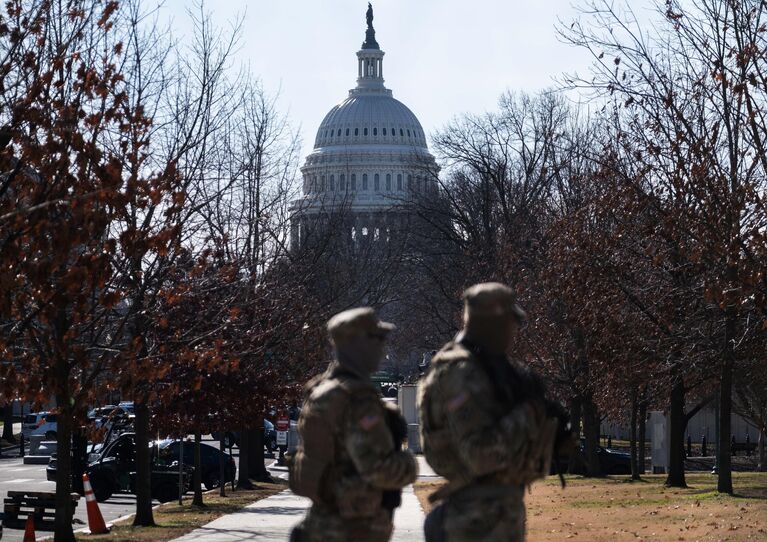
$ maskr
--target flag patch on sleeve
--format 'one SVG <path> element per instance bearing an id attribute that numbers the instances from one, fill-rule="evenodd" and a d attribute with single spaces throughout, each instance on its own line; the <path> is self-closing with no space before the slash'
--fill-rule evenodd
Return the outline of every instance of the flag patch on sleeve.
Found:
<path id="1" fill-rule="evenodd" d="M 383 420 L 380 415 L 367 415 L 360 419 L 359 424 L 362 429 L 366 431 L 370 430 Z"/>

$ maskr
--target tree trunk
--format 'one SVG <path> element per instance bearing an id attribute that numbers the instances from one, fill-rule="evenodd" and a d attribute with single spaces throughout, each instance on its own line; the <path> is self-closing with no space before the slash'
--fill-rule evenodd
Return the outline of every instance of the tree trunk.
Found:
<path id="1" fill-rule="evenodd" d="M 2 439 L 10 443 L 15 443 L 16 441 L 13 432 L 13 401 L 6 404 L 3 410 L 3 424 Z"/>
<path id="2" fill-rule="evenodd" d="M 577 395 L 571 399 L 570 408 L 570 416 L 571 428 L 577 437 L 576 448 L 570 458 L 568 464 L 568 473 L 573 474 L 584 472 L 583 458 L 580 452 L 581 421 L 582 419 L 582 398 Z"/>
<path id="3" fill-rule="evenodd" d="M 731 425 L 732 403 L 732 384 L 735 361 L 734 343 L 737 339 L 737 316 L 736 303 L 734 299 L 729 299 L 725 311 L 725 329 L 723 347 L 723 356 L 720 380 L 719 411 L 719 439 L 717 449 L 718 478 L 717 487 L 719 493 L 733 494 L 732 475 L 731 442 L 732 430 Z M 739 282 L 737 262 L 729 258 L 726 274 L 730 287 L 736 286 Z"/>
<path id="4" fill-rule="evenodd" d="M 638 429 L 638 470 L 641 475 L 645 473 L 646 428 L 647 414 L 647 401 L 643 398 L 640 402 L 639 406 L 638 421 L 639 426 Z"/>
<path id="5" fill-rule="evenodd" d="M 73 508 L 71 498 L 71 442 L 73 422 L 73 415 L 70 405 L 70 398 L 68 392 L 57 395 L 57 404 L 61 406 L 57 418 L 57 461 L 55 499 L 56 507 L 54 526 L 54 542 L 74 542 L 75 538 L 72 526 Z"/>
<path id="6" fill-rule="evenodd" d="M 758 444 L 759 463 L 758 468 L 758 472 L 767 472 L 767 453 L 765 445 L 765 432 L 764 430 L 759 433 Z"/>
<path id="7" fill-rule="evenodd" d="M 72 461 L 71 465 L 72 479 L 72 490 L 80 494 L 84 494 L 83 476 L 87 468 L 87 438 L 82 427 L 76 427 L 72 429 L 72 446 L 71 453 Z"/>
<path id="8" fill-rule="evenodd" d="M 686 487 L 684 463 L 684 444 L 685 418 L 684 408 L 685 402 L 685 392 L 684 383 L 681 378 L 671 374 L 676 379 L 671 391 L 670 401 L 669 428 L 669 465 L 667 478 L 665 484 L 670 487 Z"/>
<path id="9" fill-rule="evenodd" d="M 249 476 L 250 443 L 249 433 L 249 429 L 243 427 L 240 432 L 239 455 L 239 470 L 237 486 L 238 489 L 252 489 L 253 487 L 250 481 Z"/>
<path id="10" fill-rule="evenodd" d="M 226 431 L 222 430 L 220 431 L 219 446 L 220 456 L 219 467 L 219 481 L 220 491 L 219 493 L 221 497 L 226 497 L 226 475 L 227 455 L 224 443 L 224 438 Z"/>
<path id="11" fill-rule="evenodd" d="M 195 439 L 194 444 L 194 464 L 193 487 L 194 495 L 192 503 L 193 506 L 204 507 L 202 488 L 202 475 L 201 452 L 201 434 L 199 430 L 196 430 L 194 436 Z"/>
<path id="12" fill-rule="evenodd" d="M 253 430 L 251 436 L 251 449 L 249 465 L 250 473 L 250 478 L 260 482 L 265 482 L 269 483 L 274 481 L 264 465 L 264 440 L 263 435 L 264 433 L 263 426 Z"/>
<path id="13" fill-rule="evenodd" d="M 586 476 L 595 477 L 603 476 L 603 474 L 598 454 L 600 429 L 600 421 L 598 409 L 596 405 L 591 397 L 586 397 L 583 402 L 583 421 L 585 441 L 586 469 Z"/>
<path id="14" fill-rule="evenodd" d="M 631 480 L 640 480 L 638 464 L 637 443 L 637 424 L 638 410 L 637 389 L 633 387 L 631 395 L 630 433 L 630 444 L 631 466 Z"/>
<path id="15" fill-rule="evenodd" d="M 718 455 L 718 477 L 717 490 L 721 493 L 733 494 L 732 477 L 731 444 L 732 382 L 733 364 L 731 358 L 723 363 L 720 386 L 720 398 L 719 423 L 720 427 L 719 436 L 719 440 L 717 449 Z"/>
<path id="16" fill-rule="evenodd" d="M 152 508 L 151 481 L 151 456 L 149 448 L 149 409 L 143 397 L 139 397 L 134 403 L 135 415 L 134 423 L 136 450 L 135 456 L 136 464 L 136 479 L 135 483 L 136 499 L 136 514 L 133 522 L 134 526 L 155 526 Z"/>

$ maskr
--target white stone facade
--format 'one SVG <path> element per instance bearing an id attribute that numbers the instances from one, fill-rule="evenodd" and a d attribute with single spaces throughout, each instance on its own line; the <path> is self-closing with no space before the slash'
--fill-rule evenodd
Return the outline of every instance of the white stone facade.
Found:
<path id="1" fill-rule="evenodd" d="M 293 203 L 294 218 L 290 244 L 296 248 L 303 237 L 302 230 L 325 215 L 340 212 L 348 214 L 348 222 L 357 225 L 352 237 L 367 231 L 374 232 L 393 223 L 404 224 L 407 217 L 397 215 L 406 213 L 407 203 L 414 198 L 436 193 L 436 168 L 434 158 L 429 152 L 424 132 L 417 118 L 404 104 L 393 98 L 392 92 L 383 85 L 383 52 L 378 47 L 370 21 L 367 38 L 357 56 L 357 85 L 342 102 L 331 109 L 319 127 L 313 151 L 308 155 L 301 170 L 303 177 L 303 196 Z"/>

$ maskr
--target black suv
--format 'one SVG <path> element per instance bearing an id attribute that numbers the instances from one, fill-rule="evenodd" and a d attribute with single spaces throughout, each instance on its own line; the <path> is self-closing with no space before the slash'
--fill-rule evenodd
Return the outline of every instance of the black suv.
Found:
<path id="1" fill-rule="evenodd" d="M 202 482 L 208 490 L 220 487 L 220 464 L 221 456 L 224 455 L 225 469 L 225 482 L 233 482 L 235 478 L 236 468 L 234 460 L 231 455 L 223 453 L 215 447 L 201 443 L 201 464 Z M 163 440 L 156 443 L 160 461 L 169 464 L 177 463 L 179 458 L 180 440 Z M 194 442 L 185 442 L 183 449 L 184 465 L 194 468 Z"/>
<path id="2" fill-rule="evenodd" d="M 629 453 L 609 448 L 604 448 L 598 445 L 597 454 L 602 472 L 607 475 L 622 475 L 631 474 L 631 457 Z M 573 474 L 586 474 L 585 439 L 580 438 L 580 447 L 577 453 L 576 466 L 573 470 Z M 564 457 L 559 459 L 559 467 L 562 472 L 568 472 L 568 462 L 573 459 Z M 553 463 L 551 474 L 554 474 L 555 465 Z"/>
<path id="3" fill-rule="evenodd" d="M 135 493 L 135 433 L 124 433 L 103 447 L 98 458 L 87 466 L 86 470 L 96 498 L 99 502 L 107 501 L 115 492 Z M 156 444 L 152 443 L 152 457 L 151 490 L 152 498 L 164 503 L 174 500 L 179 495 L 179 484 L 178 463 L 171 463 L 157 459 Z M 53 455 L 46 470 L 48 481 L 55 481 L 57 460 Z M 183 478 L 184 492 L 188 491 L 191 481 L 193 470 L 185 465 Z"/>
<path id="4" fill-rule="evenodd" d="M 274 452 L 278 449 L 277 440 L 277 433 L 274 424 L 265 418 L 263 422 L 264 429 L 263 440 L 265 448 L 270 452 Z M 240 432 L 226 431 L 223 435 L 225 448 L 231 448 L 235 445 L 239 447 L 240 443 Z M 212 432 L 211 435 L 215 441 L 219 441 L 222 435 L 220 432 Z"/>

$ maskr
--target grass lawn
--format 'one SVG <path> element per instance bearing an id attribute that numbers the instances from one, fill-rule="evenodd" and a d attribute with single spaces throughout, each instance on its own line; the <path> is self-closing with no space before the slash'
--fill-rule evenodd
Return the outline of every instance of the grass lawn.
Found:
<path id="1" fill-rule="evenodd" d="M 733 473 L 736 496 L 719 495 L 716 491 L 716 478 L 709 474 L 687 474 L 688 489 L 664 488 L 665 477 L 660 475 L 647 475 L 642 482 L 629 482 L 626 477 L 609 477 L 605 479 L 588 479 L 577 476 L 568 477 L 568 486 L 562 490 L 556 477 L 550 477 L 533 485 L 531 493 L 526 496 L 528 520 L 527 529 L 529 542 L 548 541 L 618 542 L 643 540 L 662 541 L 767 541 L 767 473 Z M 441 482 L 434 481 L 420 482 L 416 482 L 416 492 L 425 511 L 429 509 L 428 496 Z"/>
<path id="2" fill-rule="evenodd" d="M 155 527 L 131 527 L 132 518 L 114 525 L 109 534 L 94 536 L 76 532 L 77 541 L 102 542 L 165 542 L 181 536 L 222 516 L 235 512 L 252 503 L 280 492 L 286 489 L 286 484 L 254 484 L 256 489 L 248 491 L 227 489 L 227 496 L 223 498 L 218 495 L 218 489 L 204 494 L 205 508 L 198 508 L 191 505 L 191 497 L 185 498 L 182 507 L 176 502 L 161 505 L 154 510 Z"/>

